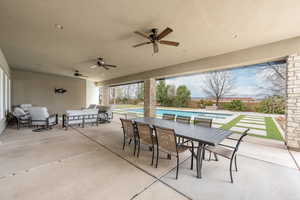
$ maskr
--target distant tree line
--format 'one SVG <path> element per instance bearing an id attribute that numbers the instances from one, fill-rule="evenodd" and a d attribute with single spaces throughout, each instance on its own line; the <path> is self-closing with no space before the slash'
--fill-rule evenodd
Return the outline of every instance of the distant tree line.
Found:
<path id="1" fill-rule="evenodd" d="M 162 106 L 168 106 L 183 107 L 187 107 L 188 105 L 188 103 L 191 99 L 191 93 L 189 89 L 184 85 L 180 85 L 176 89 L 174 85 L 167 85 L 165 81 L 163 80 L 159 80 L 156 86 L 156 95 L 157 103 L 161 105 Z"/>

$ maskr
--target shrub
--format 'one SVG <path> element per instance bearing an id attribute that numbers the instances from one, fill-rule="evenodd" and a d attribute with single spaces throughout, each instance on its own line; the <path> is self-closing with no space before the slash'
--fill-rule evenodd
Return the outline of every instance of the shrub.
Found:
<path id="1" fill-rule="evenodd" d="M 246 110 L 246 106 L 245 105 L 242 101 L 238 100 L 234 100 L 229 103 L 224 104 L 224 109 L 238 111 L 242 111 Z"/>
<path id="2" fill-rule="evenodd" d="M 279 96 L 271 96 L 273 97 L 269 97 L 260 102 L 256 107 L 256 111 L 258 112 L 267 113 L 284 114 L 285 110 L 285 101 L 283 97 Z"/>
<path id="3" fill-rule="evenodd" d="M 207 106 L 212 106 L 214 103 L 210 100 L 202 100 L 204 99 L 200 100 L 198 104 L 200 108 L 205 108 Z"/>

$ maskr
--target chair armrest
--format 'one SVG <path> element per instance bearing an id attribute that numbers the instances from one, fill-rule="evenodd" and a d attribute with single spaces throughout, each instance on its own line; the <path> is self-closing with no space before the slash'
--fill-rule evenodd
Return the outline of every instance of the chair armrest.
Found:
<path id="1" fill-rule="evenodd" d="M 235 147 L 233 146 L 222 144 L 218 144 L 221 146 L 233 149 L 235 149 Z"/>
<path id="2" fill-rule="evenodd" d="M 239 140 L 231 137 L 227 137 L 226 139 L 237 141 Z"/>

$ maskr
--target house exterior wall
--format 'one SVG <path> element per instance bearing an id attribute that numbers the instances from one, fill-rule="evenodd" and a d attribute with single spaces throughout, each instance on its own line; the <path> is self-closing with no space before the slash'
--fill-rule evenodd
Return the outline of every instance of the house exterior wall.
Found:
<path id="1" fill-rule="evenodd" d="M 40 73 L 18 70 L 12 70 L 12 105 L 17 105 L 27 103 L 32 104 L 38 106 L 46 106 L 51 113 L 57 113 L 61 114 L 65 112 L 65 110 L 72 109 L 80 109 L 86 106 L 86 80 L 76 78 Z M 67 90 L 67 92 L 63 94 L 56 93 L 54 92 L 55 88 L 62 88 Z"/>

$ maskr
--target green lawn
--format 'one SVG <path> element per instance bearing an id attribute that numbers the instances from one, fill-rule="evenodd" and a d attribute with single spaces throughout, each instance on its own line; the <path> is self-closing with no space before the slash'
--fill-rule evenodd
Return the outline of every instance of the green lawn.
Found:
<path id="1" fill-rule="evenodd" d="M 267 135 L 265 136 L 260 135 L 250 134 L 249 135 L 262 138 L 273 139 L 283 141 L 283 139 L 280 132 L 279 131 L 272 118 L 273 117 L 264 117 L 265 121 L 266 129 L 266 130 Z M 235 118 L 231 121 L 229 123 L 225 124 L 220 128 L 227 130 L 228 130 L 234 126 L 242 119 L 246 116 L 244 115 L 239 115 L 239 116 Z M 252 128 L 250 129 L 264 130 L 265 130 L 265 129 L 256 128 Z M 240 127 L 246 128 L 248 127 L 241 126 L 237 126 Z M 235 132 L 238 133 L 240 132 Z"/>
<path id="2" fill-rule="evenodd" d="M 239 115 L 239 116 L 235 118 L 226 124 L 225 124 L 221 127 L 220 128 L 227 130 L 228 130 L 234 126 L 242 119 L 246 116 L 244 115 Z"/>
<path id="3" fill-rule="evenodd" d="M 268 138 L 273 139 L 279 140 L 283 141 L 283 139 L 280 132 L 279 131 L 274 122 L 272 118 L 270 117 L 265 117 L 265 121 L 267 130 L 267 134 Z"/>

